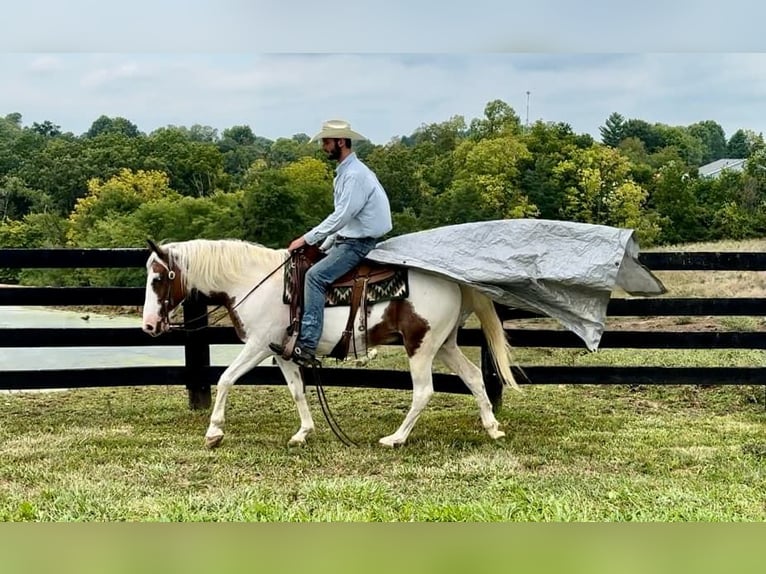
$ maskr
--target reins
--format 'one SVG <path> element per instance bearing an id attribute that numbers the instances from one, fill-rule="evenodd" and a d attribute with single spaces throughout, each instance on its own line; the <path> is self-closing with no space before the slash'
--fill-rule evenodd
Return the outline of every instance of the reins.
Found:
<path id="1" fill-rule="evenodd" d="M 317 392 L 317 396 L 325 419 L 336 437 L 347 447 L 358 446 L 342 429 L 336 419 L 329 406 L 321 380 L 319 373 L 321 367 L 314 366 L 310 368 L 300 367 L 301 375 L 305 382 L 307 372 L 311 371 L 312 376 Z"/>

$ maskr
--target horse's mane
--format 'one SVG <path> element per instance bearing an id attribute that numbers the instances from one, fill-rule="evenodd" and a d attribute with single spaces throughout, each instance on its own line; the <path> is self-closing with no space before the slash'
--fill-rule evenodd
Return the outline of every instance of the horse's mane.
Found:
<path id="1" fill-rule="evenodd" d="M 225 239 L 220 240 L 194 239 L 186 241 L 168 243 L 161 246 L 168 251 L 181 268 L 187 287 L 193 287 L 205 292 L 224 292 L 234 284 L 254 281 L 257 277 L 262 277 L 276 268 L 285 261 L 288 251 L 271 249 L 261 245 L 240 240 Z"/>

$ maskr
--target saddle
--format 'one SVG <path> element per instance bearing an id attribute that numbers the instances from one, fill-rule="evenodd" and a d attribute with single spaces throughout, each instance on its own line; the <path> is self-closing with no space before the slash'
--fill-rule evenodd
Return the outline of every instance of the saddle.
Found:
<path id="1" fill-rule="evenodd" d="M 349 314 L 345 328 L 340 339 L 328 356 L 343 361 L 348 355 L 350 343 L 354 341 L 353 328 L 358 312 L 362 309 L 359 329 L 364 332 L 366 342 L 367 326 L 367 304 L 375 302 L 407 298 L 409 292 L 406 268 L 392 265 L 386 265 L 364 259 L 359 265 L 333 282 L 326 294 L 325 307 L 349 306 Z M 283 302 L 290 306 L 290 322 L 285 340 L 283 357 L 288 359 L 291 355 L 298 337 L 302 315 L 305 274 L 312 265 L 325 257 L 324 253 L 315 246 L 308 246 L 294 251 L 291 255 L 291 260 L 285 267 Z M 357 356 L 357 350 L 354 346 L 354 355 Z"/>

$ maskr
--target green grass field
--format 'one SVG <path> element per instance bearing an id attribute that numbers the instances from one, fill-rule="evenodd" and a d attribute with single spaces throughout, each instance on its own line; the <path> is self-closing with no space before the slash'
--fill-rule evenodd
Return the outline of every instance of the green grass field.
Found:
<path id="1" fill-rule="evenodd" d="M 327 388 L 327 396 L 342 427 L 360 446 L 345 448 L 331 433 L 319 411 L 313 391 L 309 395 L 318 428 L 306 447 L 287 448 L 287 441 L 299 422 L 286 388 L 242 386 L 230 395 L 226 437 L 220 449 L 209 451 L 202 446 L 208 413 L 187 410 L 185 392 L 179 388 L 130 388 L 0 396 L 0 521 L 762 521 L 766 516 L 766 418 L 761 387 L 679 387 L 639 388 L 584 386 L 533 386 L 521 394 L 508 392 L 498 418 L 509 436 L 495 443 L 483 431 L 471 396 L 436 394 L 405 446 L 391 451 L 376 444 L 378 438 L 396 428 L 409 404 L 408 392 Z"/>

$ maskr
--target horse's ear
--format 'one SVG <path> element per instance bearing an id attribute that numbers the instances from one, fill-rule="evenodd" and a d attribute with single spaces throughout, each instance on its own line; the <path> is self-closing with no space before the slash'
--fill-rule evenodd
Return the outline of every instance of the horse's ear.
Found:
<path id="1" fill-rule="evenodd" d="M 147 242 L 149 246 L 150 249 L 155 253 L 163 260 L 167 257 L 164 251 L 154 242 L 149 238 L 147 238 Z"/>

